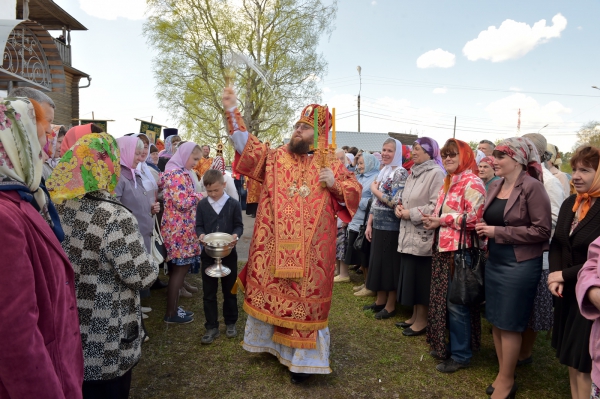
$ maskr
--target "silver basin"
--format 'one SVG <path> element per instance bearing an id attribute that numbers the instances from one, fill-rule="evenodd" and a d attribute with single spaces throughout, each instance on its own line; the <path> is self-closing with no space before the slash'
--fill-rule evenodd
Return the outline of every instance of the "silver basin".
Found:
<path id="1" fill-rule="evenodd" d="M 238 241 L 231 234 L 217 232 L 205 235 L 203 242 L 204 246 L 204 250 L 207 255 L 215 259 L 215 264 L 209 267 L 205 270 L 206 274 L 212 277 L 224 277 L 230 273 L 230 269 L 222 265 L 221 258 L 228 256 Z"/>

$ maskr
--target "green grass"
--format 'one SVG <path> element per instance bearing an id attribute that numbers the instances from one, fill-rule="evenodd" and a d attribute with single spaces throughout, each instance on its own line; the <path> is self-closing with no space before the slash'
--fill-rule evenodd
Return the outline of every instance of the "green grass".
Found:
<path id="1" fill-rule="evenodd" d="M 360 298 L 353 296 L 351 286 L 360 284 L 363 277 L 350 273 L 355 284 L 342 283 L 335 286 L 329 325 L 331 333 L 331 362 L 332 374 L 313 377 L 303 385 L 298 386 L 290 384 L 288 371 L 272 355 L 247 353 L 241 346 L 246 315 L 241 308 L 243 295 L 239 295 L 240 319 L 237 325 L 239 334 L 237 339 L 226 339 L 221 317 L 221 336 L 211 345 L 201 345 L 200 340 L 205 331 L 201 292 L 179 302 L 183 307 L 196 313 L 194 323 L 181 326 L 166 326 L 162 320 L 166 304 L 166 290 L 152 291 L 152 297 L 144 301 L 144 306 L 151 306 L 153 310 L 145 321 L 151 340 L 143 346 L 141 362 L 134 369 L 131 395 L 132 399 L 163 398 L 295 398 L 485 398 L 484 389 L 495 378 L 497 367 L 489 325 L 484 319 L 481 351 L 475 354 L 470 368 L 447 375 L 435 371 L 436 361 L 428 355 L 429 349 L 424 336 L 405 338 L 393 324 L 410 317 L 409 309 L 401 308 L 398 316 L 387 320 L 374 320 L 373 313 L 361 311 L 363 305 L 371 303 L 374 298 Z M 567 368 L 558 363 L 545 332 L 539 334 L 534 351 L 534 364 L 518 368 L 519 398 L 570 398 Z M 190 275 L 187 279 L 194 285 L 201 286 L 201 275 Z"/>

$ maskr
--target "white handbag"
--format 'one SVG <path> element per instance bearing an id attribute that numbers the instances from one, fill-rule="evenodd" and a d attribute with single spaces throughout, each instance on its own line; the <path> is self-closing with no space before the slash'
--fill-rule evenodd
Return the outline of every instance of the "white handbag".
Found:
<path id="1" fill-rule="evenodd" d="M 153 244 L 151 249 L 151 253 L 155 262 L 159 265 L 166 261 L 167 253 L 161 233 L 159 223 L 156 215 L 154 215 Z"/>

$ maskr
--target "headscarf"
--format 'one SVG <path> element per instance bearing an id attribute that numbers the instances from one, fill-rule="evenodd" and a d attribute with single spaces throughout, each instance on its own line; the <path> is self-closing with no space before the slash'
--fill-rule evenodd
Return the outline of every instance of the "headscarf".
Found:
<path id="1" fill-rule="evenodd" d="M 481 163 L 485 163 L 489 164 L 493 169 L 496 162 L 495 158 L 492 156 L 487 156 L 483 158 L 478 162 Z"/>
<path id="2" fill-rule="evenodd" d="M 172 141 L 175 137 L 179 138 L 179 136 L 175 135 L 173 135 L 166 138 L 164 143 L 165 147 L 166 148 L 159 153 L 159 157 L 163 157 L 169 159 L 173 156 L 176 150 L 177 149 L 173 149 L 173 146 Z"/>
<path id="3" fill-rule="evenodd" d="M 364 164 L 364 170 L 361 175 L 364 176 L 372 174 L 376 172 L 379 172 L 380 163 L 374 155 L 366 153 L 363 153 L 362 156 Z"/>
<path id="4" fill-rule="evenodd" d="M 558 156 L 558 149 L 554 144 L 548 143 L 547 142 L 547 146 L 546 150 L 550 155 L 549 159 L 547 160 L 553 165 L 558 168 L 562 163 L 562 159 Z"/>
<path id="5" fill-rule="evenodd" d="M 573 212 L 577 212 L 578 209 L 580 209 L 579 217 L 579 221 L 583 220 L 587 214 L 591 206 L 592 198 L 596 198 L 600 197 L 600 165 L 596 170 L 595 175 L 589 190 L 585 193 L 577 193 L 576 201 L 572 209 Z M 599 151 L 598 151 L 600 156 L 600 149 Z"/>
<path id="6" fill-rule="evenodd" d="M 190 156 L 194 150 L 196 148 L 197 144 L 193 142 L 187 142 L 181 145 L 180 145 L 177 151 L 171 158 L 168 162 L 165 167 L 165 172 L 175 170 L 184 170 L 187 174 L 191 176 L 190 170 L 185 169 L 185 165 Z M 172 135 L 168 137 L 173 137 Z"/>
<path id="7" fill-rule="evenodd" d="M 372 154 L 381 164 L 382 159 L 381 154 L 380 152 L 375 152 Z"/>
<path id="8" fill-rule="evenodd" d="M 543 182 L 543 173 L 538 152 L 534 144 L 527 137 L 513 137 L 505 140 L 498 144 L 494 149 L 504 153 L 520 164 L 526 166 L 526 170 L 529 175 Z"/>
<path id="9" fill-rule="evenodd" d="M 165 149 L 165 145 L 164 141 L 157 137 L 156 140 L 156 144 L 155 142 L 156 147 L 159 151 L 159 152 L 164 150 Z"/>
<path id="10" fill-rule="evenodd" d="M 158 149 L 155 144 L 150 143 L 149 148 L 148 157 L 147 155 L 146 162 L 150 162 L 150 163 L 154 164 L 151 157 L 152 151 L 151 151 L 153 146 L 155 148 L 158 150 Z"/>
<path id="11" fill-rule="evenodd" d="M 120 164 L 130 170 L 134 178 L 134 187 L 138 188 L 137 187 L 137 182 L 135 176 L 136 174 L 142 176 L 141 172 L 132 166 L 134 161 L 136 148 L 138 141 L 142 141 L 138 137 L 134 136 L 124 136 L 117 139 L 117 141 L 121 156 L 120 159 Z"/>
<path id="12" fill-rule="evenodd" d="M 402 166 L 403 160 L 403 150 L 401 142 L 395 139 L 391 139 L 395 142 L 396 149 L 393 160 L 389 165 L 385 165 L 381 170 L 376 179 L 376 181 L 380 183 L 388 178 L 392 173 L 398 166 Z"/>
<path id="13" fill-rule="evenodd" d="M 476 154 L 475 159 L 477 165 L 479 165 L 480 161 L 484 158 L 486 157 L 485 153 L 484 153 L 480 150 L 476 150 Z"/>
<path id="14" fill-rule="evenodd" d="M 346 153 L 345 155 L 349 162 L 347 163 L 351 164 L 354 160 L 355 156 L 351 153 Z"/>
<path id="15" fill-rule="evenodd" d="M 224 176 L 225 172 L 225 164 L 224 160 L 222 156 L 217 155 L 214 159 L 209 169 L 219 170 Z"/>
<path id="16" fill-rule="evenodd" d="M 46 134 L 47 142 L 44 148 L 44 152 L 48 155 L 48 159 L 45 161 L 53 170 L 56 166 L 61 157 L 57 157 L 58 151 L 57 147 L 58 136 L 60 129 L 65 127 L 62 125 L 57 125 L 51 124 L 52 134 Z"/>
<path id="17" fill-rule="evenodd" d="M 80 199 L 87 193 L 103 190 L 113 195 L 120 176 L 120 154 L 117 142 L 112 136 L 106 133 L 87 134 L 78 140 L 73 147 L 64 154 L 48 180 L 47 186 L 53 201 L 59 204 L 69 199 Z"/>
<path id="18" fill-rule="evenodd" d="M 91 126 L 91 122 L 90 124 L 75 126 L 68 130 L 64 137 L 61 147 L 61 154 L 65 154 L 80 138 L 88 134 L 92 133 Z"/>
<path id="19" fill-rule="evenodd" d="M 158 185 L 155 179 L 150 170 L 150 167 L 146 163 L 146 162 L 150 156 L 150 148 L 151 144 L 149 138 L 143 133 L 135 133 L 131 136 L 140 138 L 140 136 L 145 136 L 148 140 L 149 143 L 148 154 L 146 161 L 138 163 L 136 170 L 141 177 L 145 190 L 150 191 L 158 191 Z"/>
<path id="20" fill-rule="evenodd" d="M 463 141 L 451 138 L 445 143 L 453 142 L 457 145 L 460 162 L 456 170 L 451 174 L 447 174 L 444 180 L 444 192 L 447 193 L 449 189 L 453 176 L 461 173 L 468 170 L 472 172 L 477 170 L 477 165 L 475 161 L 474 153 L 469 144 Z"/>
<path id="21" fill-rule="evenodd" d="M 441 158 L 440 153 L 440 149 L 437 141 L 431 138 L 427 137 L 422 137 L 415 140 L 415 143 L 419 144 L 423 149 L 430 157 L 433 160 L 445 171 Z"/>
<path id="22" fill-rule="evenodd" d="M 39 189 L 42 177 L 43 161 L 42 148 L 37 135 L 37 127 L 33 105 L 26 98 L 12 99 L 0 99 L 0 188 L 12 187 L 9 190 L 25 191 L 31 198 L 26 198 L 31 203 L 33 199 L 40 213 L 47 222 L 51 223 L 51 218 L 48 211 L 47 200 L 45 193 Z M 14 185 L 27 187 L 18 188 Z"/>
<path id="23" fill-rule="evenodd" d="M 412 146 L 402 145 L 402 166 L 409 172 L 414 164 L 414 162 L 412 159 L 412 152 L 411 154 Z"/>

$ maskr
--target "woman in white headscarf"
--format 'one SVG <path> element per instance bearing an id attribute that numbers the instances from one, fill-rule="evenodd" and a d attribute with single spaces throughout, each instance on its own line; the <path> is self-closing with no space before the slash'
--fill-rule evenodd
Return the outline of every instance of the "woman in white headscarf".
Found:
<path id="1" fill-rule="evenodd" d="M 407 170 L 403 167 L 402 144 L 397 140 L 390 138 L 384 142 L 382 152 L 382 162 L 384 166 L 370 187 L 374 197 L 365 233 L 365 237 L 372 242 L 368 274 L 366 284 L 366 288 L 377 293 L 376 302 L 362 309 L 376 312 L 375 319 L 386 319 L 395 315 L 396 295 L 400 269 L 400 255 L 397 251 L 400 219 L 395 216 L 394 211 L 405 185 L 408 175 Z"/>

